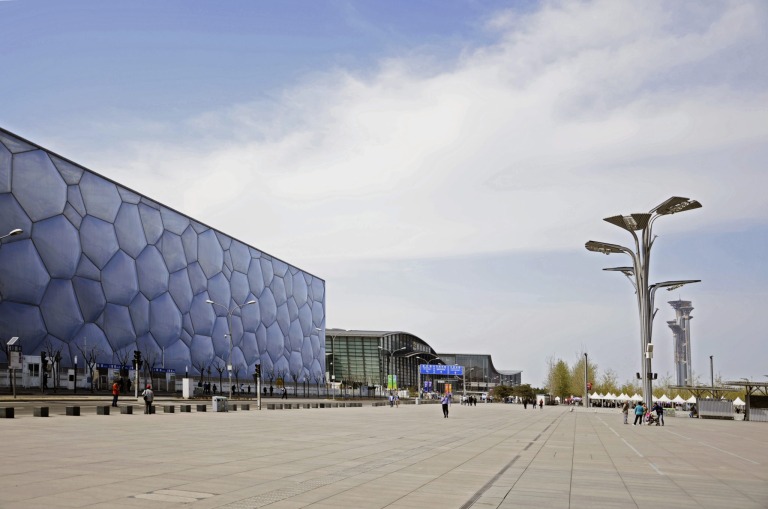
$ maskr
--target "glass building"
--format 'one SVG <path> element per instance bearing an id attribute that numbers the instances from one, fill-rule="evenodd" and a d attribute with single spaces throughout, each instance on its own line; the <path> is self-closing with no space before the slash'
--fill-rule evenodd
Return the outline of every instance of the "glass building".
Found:
<path id="1" fill-rule="evenodd" d="M 325 284 L 324 280 L 189 217 L 0 128 L 0 236 L 20 228 L 22 233 L 0 240 L 0 341 L 19 336 L 25 355 L 38 355 L 43 351 L 60 353 L 60 368 L 72 367 L 77 353 L 93 353 L 98 363 L 126 365 L 138 349 L 146 362 L 192 374 L 225 364 L 230 357 L 234 373 L 242 379 L 253 375 L 257 363 L 265 370 L 299 373 L 305 377 L 324 376 Z"/>
<path id="2" fill-rule="evenodd" d="M 434 349 L 421 339 L 410 333 L 398 331 L 372 331 L 333 329 L 325 330 L 326 363 L 329 380 L 353 388 L 361 386 L 376 388 L 380 391 L 387 389 L 388 375 L 396 375 L 398 389 L 416 388 L 418 384 L 418 365 L 427 363 L 438 357 Z"/>
<path id="3" fill-rule="evenodd" d="M 490 355 L 486 354 L 472 354 L 442 353 L 438 356 L 443 360 L 445 364 L 455 364 L 464 366 L 466 385 L 466 390 L 474 392 L 486 392 L 494 387 L 498 385 L 515 386 L 521 385 L 521 379 L 522 371 L 516 370 L 499 370 L 495 368 Z"/>

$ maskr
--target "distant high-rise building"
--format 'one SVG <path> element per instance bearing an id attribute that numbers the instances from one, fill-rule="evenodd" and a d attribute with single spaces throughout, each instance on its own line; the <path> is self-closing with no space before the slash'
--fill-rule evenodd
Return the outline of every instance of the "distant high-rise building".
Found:
<path id="1" fill-rule="evenodd" d="M 693 385 L 691 362 L 690 322 L 693 317 L 690 314 L 693 309 L 691 301 L 683 301 L 679 299 L 675 301 L 668 302 L 676 311 L 676 319 L 667 322 L 673 333 L 675 341 L 674 359 L 676 368 L 676 375 L 677 385 L 681 386 L 686 385 Z"/>

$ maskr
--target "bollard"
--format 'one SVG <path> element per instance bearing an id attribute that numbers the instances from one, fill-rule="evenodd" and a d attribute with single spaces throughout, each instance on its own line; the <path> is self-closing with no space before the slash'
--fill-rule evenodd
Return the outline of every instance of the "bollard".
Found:
<path id="1" fill-rule="evenodd" d="M 206 412 L 207 408 L 205 404 L 197 404 L 196 407 L 197 412 Z"/>
<path id="2" fill-rule="evenodd" d="M 15 411 L 14 407 L 3 407 L 1 408 L 0 409 L 0 418 L 10 418 L 10 419 L 14 418 L 15 412 Z"/>
<path id="3" fill-rule="evenodd" d="M 110 406 L 100 405 L 96 407 L 96 414 L 99 415 L 110 415 Z"/>
<path id="4" fill-rule="evenodd" d="M 182 404 L 179 408 L 180 408 L 180 412 L 185 413 L 190 413 L 191 411 L 191 405 L 186 405 Z"/>
<path id="5" fill-rule="evenodd" d="M 78 406 L 67 406 L 66 409 L 66 415 L 69 416 L 80 416 L 80 407 Z"/>
<path id="6" fill-rule="evenodd" d="M 237 411 L 238 407 L 238 405 L 236 404 L 231 404 L 229 405 L 228 406 L 228 411 Z"/>
<path id="7" fill-rule="evenodd" d="M 36 407 L 35 409 L 34 407 L 33 415 L 36 417 L 49 417 L 49 407 Z"/>
<path id="8" fill-rule="evenodd" d="M 120 413 L 123 414 L 132 415 L 133 413 L 133 406 L 131 405 L 127 405 L 123 406 L 120 406 Z"/>
<path id="9" fill-rule="evenodd" d="M 174 405 L 163 405 L 164 414 L 165 413 L 175 413 L 175 409 Z"/>

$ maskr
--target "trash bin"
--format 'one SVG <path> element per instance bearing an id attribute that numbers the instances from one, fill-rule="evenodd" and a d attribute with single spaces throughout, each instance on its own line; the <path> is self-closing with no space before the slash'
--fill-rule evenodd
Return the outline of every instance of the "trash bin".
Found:
<path id="1" fill-rule="evenodd" d="M 212 412 L 227 412 L 227 404 L 228 398 L 223 396 L 212 396 Z"/>

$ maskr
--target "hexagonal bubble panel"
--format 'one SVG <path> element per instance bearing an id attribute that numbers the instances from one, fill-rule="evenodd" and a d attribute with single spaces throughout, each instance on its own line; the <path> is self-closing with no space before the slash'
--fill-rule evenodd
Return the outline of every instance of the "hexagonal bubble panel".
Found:
<path id="1" fill-rule="evenodd" d="M 190 348 L 182 341 L 177 337 L 176 340 L 165 346 L 165 351 L 164 351 L 166 362 L 168 362 L 168 359 L 172 359 L 177 370 L 177 377 L 180 377 L 184 375 L 184 369 L 179 369 L 179 367 L 187 366 L 192 367 Z"/>
<path id="2" fill-rule="evenodd" d="M 256 331 L 256 337 L 257 345 L 260 357 L 266 356 L 267 350 L 267 341 L 266 334 L 267 328 L 261 323 Z"/>
<path id="3" fill-rule="evenodd" d="M 300 274 L 298 277 L 292 278 L 292 290 L 291 294 L 295 301 L 297 306 L 300 308 L 307 302 L 308 296 L 307 286 L 305 280 Z"/>
<path id="4" fill-rule="evenodd" d="M 314 359 L 314 354 L 311 339 L 308 337 L 304 339 L 300 349 L 301 352 L 302 362 L 303 365 L 309 367 Z"/>
<path id="5" fill-rule="evenodd" d="M 142 202 L 138 206 L 140 216 L 145 233 L 146 239 L 149 244 L 155 244 L 160 238 L 164 230 L 160 212 L 153 208 Z"/>
<path id="6" fill-rule="evenodd" d="M 150 302 L 143 294 L 138 293 L 129 306 L 129 310 L 136 335 L 140 336 L 149 332 L 150 328 Z"/>
<path id="7" fill-rule="evenodd" d="M 113 351 L 118 351 L 133 344 L 136 337 L 128 307 L 109 303 L 107 303 L 104 313 L 104 327 L 105 333 Z"/>
<path id="8" fill-rule="evenodd" d="M 300 382 L 305 370 L 301 354 L 301 353 L 297 351 L 295 352 L 291 352 L 289 358 L 289 372 L 291 380 Z"/>
<path id="9" fill-rule="evenodd" d="M 79 187 L 75 185 L 70 185 L 72 186 L 68 186 L 67 193 L 67 204 L 74 208 L 75 211 L 82 217 L 86 215 L 86 211 L 85 204 L 82 198 Z"/>
<path id="10" fill-rule="evenodd" d="M 213 230 L 207 230 L 198 236 L 198 260 L 207 278 L 211 278 L 222 270 L 223 264 L 223 251 L 219 243 Z"/>
<path id="11" fill-rule="evenodd" d="M 310 341 L 313 353 L 313 356 L 317 359 L 323 358 L 322 355 L 323 351 L 323 347 L 321 345 L 319 336 L 316 334 L 310 335 Z"/>
<path id="12" fill-rule="evenodd" d="M 189 312 L 187 312 L 182 315 L 182 326 L 185 332 L 190 335 L 191 338 L 194 334 L 194 328 L 192 322 L 191 316 Z"/>
<path id="13" fill-rule="evenodd" d="M 169 278 L 169 274 L 161 254 L 155 246 L 148 245 L 142 252 L 136 260 L 139 284 L 140 291 L 149 299 L 151 300 L 168 291 Z"/>
<path id="14" fill-rule="evenodd" d="M 325 284 L 321 279 L 317 278 L 312 278 L 311 286 L 312 288 L 312 296 L 313 300 L 318 301 L 323 301 L 325 293 Z"/>
<path id="15" fill-rule="evenodd" d="M 262 355 L 260 358 L 261 369 L 262 375 L 262 379 L 265 383 L 265 387 L 269 386 L 271 390 L 270 391 L 270 395 L 274 389 L 274 385 L 269 385 L 274 381 L 275 377 L 274 363 L 273 362 L 268 355 Z"/>
<path id="16" fill-rule="evenodd" d="M 172 210 L 165 207 L 161 207 L 160 210 L 162 221 L 165 229 L 177 235 L 182 235 L 190 223 L 188 218 Z"/>
<path id="17" fill-rule="evenodd" d="M 182 233 L 182 242 L 186 259 L 189 264 L 197 261 L 198 243 L 197 234 L 194 230 L 191 225 Z"/>
<path id="18" fill-rule="evenodd" d="M 203 292 L 194 296 L 192 304 L 190 314 L 194 328 L 196 334 L 211 336 L 216 316 L 212 305 L 206 302 L 209 298 L 207 292 Z"/>
<path id="19" fill-rule="evenodd" d="M 253 366 L 259 358 L 259 353 L 257 340 L 255 332 L 244 332 L 242 340 L 240 344 L 240 349 L 248 366 Z"/>
<path id="20" fill-rule="evenodd" d="M 258 259 L 251 259 L 247 274 L 250 291 L 256 295 L 260 295 L 264 289 L 265 285 L 260 263 Z"/>
<path id="21" fill-rule="evenodd" d="M 250 291 L 248 284 L 247 276 L 245 274 L 238 272 L 233 272 L 229 282 L 229 285 L 231 289 L 232 298 L 238 305 L 242 305 L 245 303 Z"/>
<path id="22" fill-rule="evenodd" d="M 162 357 L 162 351 L 155 340 L 151 332 L 149 332 L 137 337 L 136 343 L 138 348 L 142 353 L 145 362 L 151 365 L 160 366 Z"/>
<path id="23" fill-rule="evenodd" d="M 288 265 L 284 262 L 278 259 L 274 258 L 273 257 L 272 262 L 273 272 L 275 276 L 284 277 L 288 270 Z"/>
<path id="24" fill-rule="evenodd" d="M 94 280 L 99 281 L 101 277 L 99 269 L 84 255 L 81 255 L 76 272 L 76 275 L 82 277 Z"/>
<path id="25" fill-rule="evenodd" d="M 246 274 L 250 265 L 251 257 L 247 246 L 237 240 L 233 240 L 230 247 L 230 253 L 232 262 L 233 270 Z"/>
<path id="26" fill-rule="evenodd" d="M 67 185 L 77 185 L 80 181 L 84 172 L 82 168 L 59 157 L 49 153 L 49 156 L 54 165 L 58 170 Z"/>
<path id="27" fill-rule="evenodd" d="M 162 246 L 161 251 L 167 267 L 170 272 L 174 272 L 186 267 L 187 263 L 182 244 L 182 241 L 180 236 L 166 230 L 162 237 Z"/>
<path id="28" fill-rule="evenodd" d="M 291 381 L 290 374 L 290 367 L 287 359 L 285 355 L 274 361 L 274 367 L 276 375 L 282 375 L 287 381 Z"/>
<path id="29" fill-rule="evenodd" d="M 231 293 L 229 283 L 221 272 L 208 281 L 208 292 L 210 299 L 220 305 L 214 306 L 216 314 L 220 316 L 226 316 L 230 308 Z"/>
<path id="30" fill-rule="evenodd" d="M 126 306 L 131 303 L 139 291 L 138 276 L 135 262 L 129 255 L 122 251 L 118 251 L 107 264 L 104 269 L 102 275 L 104 293 L 109 302 Z"/>
<path id="31" fill-rule="evenodd" d="M 140 203 L 141 196 L 132 191 L 123 187 L 118 186 L 117 189 L 120 196 L 123 202 L 136 205 Z"/>
<path id="32" fill-rule="evenodd" d="M 298 319 L 304 336 L 308 336 L 313 333 L 312 312 L 309 304 L 304 304 L 298 311 Z"/>
<path id="33" fill-rule="evenodd" d="M 29 151 L 37 149 L 33 146 L 14 136 L 9 133 L 0 130 L 0 142 L 4 145 L 13 153 L 17 153 Z"/>
<path id="34" fill-rule="evenodd" d="M 82 218 L 68 202 L 63 214 L 75 228 L 79 229 L 82 222 Z"/>
<path id="35" fill-rule="evenodd" d="M 240 380 L 240 382 L 247 381 L 249 367 L 241 350 L 237 347 L 232 349 L 231 362 L 233 367 L 232 382 L 235 383 L 236 378 Z"/>
<path id="36" fill-rule="evenodd" d="M 313 302 L 312 310 L 313 322 L 314 326 L 318 327 L 322 324 L 325 317 L 324 312 L 323 304 L 319 301 Z"/>
<path id="37" fill-rule="evenodd" d="M 270 289 L 266 287 L 259 297 L 259 305 L 262 323 L 267 327 L 271 326 L 277 317 L 277 305 Z"/>
<path id="38" fill-rule="evenodd" d="M 15 199 L 12 194 L 0 194 L 0 231 L 0 235 L 4 235 L 14 229 L 21 228 L 23 233 L 11 239 L 4 239 L 3 246 L 7 245 L 22 238 L 29 238 L 32 228 L 32 223 L 24 211 Z"/>
<path id="39" fill-rule="evenodd" d="M 207 288 L 207 279 L 199 263 L 195 262 L 190 264 L 187 268 L 188 273 L 191 286 L 194 294 L 196 295 L 201 292 L 205 291 Z"/>
<path id="40" fill-rule="evenodd" d="M 195 335 L 192 339 L 190 350 L 191 356 L 191 362 L 194 364 L 198 364 L 202 362 L 209 364 L 215 356 L 212 340 L 210 336 L 200 335 Z"/>
<path id="41" fill-rule="evenodd" d="M 298 321 L 295 321 L 290 324 L 288 334 L 289 343 L 289 347 L 291 351 L 300 351 L 304 341 L 304 337 L 302 332 L 301 327 Z"/>
<path id="42" fill-rule="evenodd" d="M 45 267 L 30 239 L 24 239 L 3 245 L 0 251 L 0 294 L 4 299 L 27 304 L 40 304 L 50 279 Z"/>
<path id="43" fill-rule="evenodd" d="M 150 328 L 156 340 L 161 347 L 169 346 L 179 338 L 182 328 L 182 316 L 168 292 L 150 301 Z"/>
<path id="44" fill-rule="evenodd" d="M 169 291 L 179 310 L 183 313 L 187 313 L 190 309 L 193 296 L 192 288 L 189 279 L 187 269 L 183 269 L 170 274 Z"/>
<path id="45" fill-rule="evenodd" d="M 83 220 L 80 229 L 80 239 L 83 252 L 96 267 L 102 269 L 106 264 L 119 249 L 116 235 L 112 224 L 91 216 L 86 216 Z"/>
<path id="46" fill-rule="evenodd" d="M 76 354 L 82 358 L 82 352 L 84 351 L 88 354 L 93 353 L 97 354 L 97 362 L 103 363 L 107 362 L 111 362 L 113 354 L 112 347 L 108 341 L 102 329 L 93 323 L 85 323 L 75 335 L 74 339 L 70 343 L 71 347 L 74 346 Z"/>
<path id="47" fill-rule="evenodd" d="M 281 277 L 275 276 L 272 281 L 270 287 L 276 303 L 279 306 L 286 303 L 287 297 L 285 286 Z"/>
<path id="48" fill-rule="evenodd" d="M 83 175 L 79 185 L 80 189 L 86 208 L 88 214 L 111 223 L 114 222 L 122 202 L 116 186 L 112 182 L 86 171 Z"/>
<path id="49" fill-rule="evenodd" d="M 102 313 L 106 304 L 106 299 L 103 292 L 101 284 L 97 281 L 76 276 L 72 280 L 73 286 L 84 322 L 90 322 L 96 320 Z"/>
<path id="50" fill-rule="evenodd" d="M 287 304 L 288 312 L 290 321 L 292 322 L 298 319 L 298 308 L 295 303 L 295 302 L 292 297 L 288 299 Z"/>
<path id="51" fill-rule="evenodd" d="M 282 330 L 284 335 L 288 335 L 290 324 L 290 320 L 287 308 L 287 304 L 282 304 L 284 305 L 278 306 L 276 320 Z"/>
<path id="52" fill-rule="evenodd" d="M 261 270 L 263 277 L 263 281 L 265 286 L 270 286 L 274 275 L 272 264 L 270 260 L 263 257 L 258 260 L 261 266 Z"/>
<path id="53" fill-rule="evenodd" d="M 6 301 L 0 301 L 0 330 L 7 331 L 13 336 L 19 336 L 22 346 L 24 352 L 30 352 L 35 350 L 45 337 L 47 332 L 43 318 L 38 307 L 33 305 L 29 305 Z M 3 338 L 4 342 L 11 338 Z"/>
<path id="54" fill-rule="evenodd" d="M 261 322 L 261 317 L 260 308 L 257 301 L 257 304 L 243 306 L 240 311 L 244 330 L 253 332 L 258 328 Z M 249 294 L 246 299 L 246 303 L 252 300 L 256 300 L 252 294 Z"/>
<path id="55" fill-rule="evenodd" d="M 39 221 L 63 213 L 67 197 L 67 186 L 48 156 L 43 150 L 37 150 L 16 155 L 13 162 L 12 188 L 15 196 L 32 221 Z"/>
<path id="56" fill-rule="evenodd" d="M 84 323 L 71 280 L 53 279 L 50 283 L 41 303 L 41 310 L 48 333 L 68 341 Z"/>
<path id="57" fill-rule="evenodd" d="M 282 332 L 276 322 L 270 326 L 266 328 L 266 351 L 270 358 L 275 362 L 283 356 L 286 350 L 285 340 Z"/>
<path id="58" fill-rule="evenodd" d="M 282 277 L 284 283 L 284 287 L 286 292 L 287 297 L 288 296 L 292 295 L 293 291 L 293 278 L 292 273 L 288 272 Z"/>
<path id="59" fill-rule="evenodd" d="M 12 156 L 10 151 L 2 145 L 0 145 L 0 193 L 7 193 L 11 191 L 11 178 Z"/>
<path id="60" fill-rule="evenodd" d="M 138 207 L 135 205 L 123 203 L 120 208 L 114 224 L 119 246 L 134 259 L 138 257 L 147 244 L 143 226 L 141 220 Z"/>
<path id="61" fill-rule="evenodd" d="M 226 250 L 230 249 L 231 244 L 233 240 L 229 237 L 215 230 L 215 234 L 220 245 L 222 249 L 222 250 Z"/>
<path id="62" fill-rule="evenodd" d="M 192 336 L 186 330 L 182 329 L 181 333 L 180 338 L 182 342 L 189 347 L 190 345 L 191 347 Z"/>
<path id="63" fill-rule="evenodd" d="M 59 215 L 39 222 L 34 225 L 32 236 L 33 241 L 51 277 L 58 278 L 72 278 L 76 271 L 81 252 L 78 232 L 70 222 L 63 216 Z"/>
<path id="64" fill-rule="evenodd" d="M 213 330 L 211 336 L 213 341 L 215 354 L 226 361 L 229 352 L 230 344 L 228 337 L 228 326 L 226 317 L 219 316 L 214 322 Z"/>

